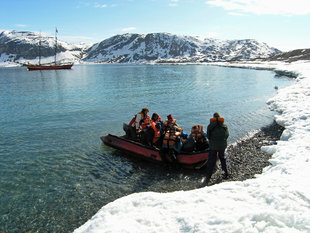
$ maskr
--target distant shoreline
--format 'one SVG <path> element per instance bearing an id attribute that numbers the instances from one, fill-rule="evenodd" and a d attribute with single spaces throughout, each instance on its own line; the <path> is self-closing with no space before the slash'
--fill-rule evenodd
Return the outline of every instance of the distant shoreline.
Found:
<path id="1" fill-rule="evenodd" d="M 275 62 L 254 62 L 248 61 L 232 62 L 226 61 L 228 62 L 221 62 L 199 63 L 97 63 L 93 62 L 79 63 L 75 63 L 75 65 L 97 65 L 116 64 L 120 64 L 129 65 L 127 64 L 136 65 L 204 65 L 217 66 L 233 68 L 247 69 L 262 70 L 267 70 L 275 72 L 276 76 L 283 76 L 291 78 L 295 78 L 299 75 L 293 72 L 276 69 L 272 67 L 266 67 L 265 65 L 269 63 L 272 64 Z M 4 62 L 0 63 L 0 68 L 20 67 L 24 67 L 22 65 L 17 63 L 11 62 L 6 63 Z"/>

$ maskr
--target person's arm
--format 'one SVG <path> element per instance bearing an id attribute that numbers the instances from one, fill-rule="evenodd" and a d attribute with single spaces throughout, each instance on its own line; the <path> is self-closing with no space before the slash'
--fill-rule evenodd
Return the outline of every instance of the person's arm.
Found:
<path id="1" fill-rule="evenodd" d="M 211 137 L 210 132 L 210 125 L 208 125 L 207 130 L 207 135 L 206 135 L 208 139 L 209 141 L 210 139 L 210 135 Z"/>
<path id="2" fill-rule="evenodd" d="M 225 128 L 225 134 L 226 140 L 229 136 L 229 131 L 227 125 Z"/>
<path id="3" fill-rule="evenodd" d="M 131 120 L 129 123 L 129 126 L 133 126 L 135 122 L 136 118 L 136 114 Z"/>
<path id="4" fill-rule="evenodd" d="M 137 114 L 136 118 L 135 122 L 136 120 L 136 130 L 138 131 L 140 127 L 140 122 L 142 118 L 141 114 Z"/>

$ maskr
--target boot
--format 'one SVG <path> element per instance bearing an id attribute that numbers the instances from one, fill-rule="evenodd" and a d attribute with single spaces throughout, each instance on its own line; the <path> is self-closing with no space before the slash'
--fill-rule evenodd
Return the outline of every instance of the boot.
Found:
<path id="1" fill-rule="evenodd" d="M 228 173 L 226 170 L 222 178 L 224 179 L 228 179 L 229 174 Z"/>
<path id="2" fill-rule="evenodd" d="M 199 186 L 200 187 L 204 187 L 209 185 L 210 178 L 204 177 L 201 181 L 201 182 Z"/>

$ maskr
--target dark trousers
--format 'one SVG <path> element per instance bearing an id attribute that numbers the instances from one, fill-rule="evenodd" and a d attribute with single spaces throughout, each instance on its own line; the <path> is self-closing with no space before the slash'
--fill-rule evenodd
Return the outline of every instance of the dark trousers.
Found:
<path id="1" fill-rule="evenodd" d="M 209 156 L 206 167 L 206 178 L 209 179 L 211 178 L 214 168 L 216 164 L 217 156 L 218 154 L 221 164 L 222 169 L 227 175 L 227 171 L 226 158 L 224 154 L 224 150 L 217 151 L 215 150 L 210 150 L 209 155 Z"/>

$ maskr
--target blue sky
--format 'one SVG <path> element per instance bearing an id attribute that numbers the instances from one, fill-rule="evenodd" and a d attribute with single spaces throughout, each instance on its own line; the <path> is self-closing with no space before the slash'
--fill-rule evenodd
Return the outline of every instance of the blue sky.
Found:
<path id="1" fill-rule="evenodd" d="M 131 33 L 138 33 L 143 34 L 155 32 L 167 32 L 180 35 L 196 35 L 221 39 L 254 39 L 268 44 L 284 51 L 301 48 L 310 48 L 310 9 L 309 0 L 188 0 L 0 0 L 0 30 L 37 31 L 53 35 L 56 26 L 58 30 L 60 39 L 70 42 L 76 42 L 81 41 L 89 43 L 99 42 L 116 34 Z"/>

